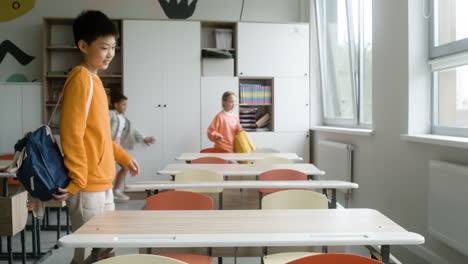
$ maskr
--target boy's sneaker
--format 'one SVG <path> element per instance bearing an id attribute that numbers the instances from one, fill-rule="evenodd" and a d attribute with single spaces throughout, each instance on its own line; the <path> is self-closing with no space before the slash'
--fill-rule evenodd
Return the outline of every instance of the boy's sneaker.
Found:
<path id="1" fill-rule="evenodd" d="M 125 194 L 120 190 L 118 189 L 114 189 L 113 192 L 114 196 L 114 200 L 117 201 L 126 201 L 130 199 L 130 197 Z"/>

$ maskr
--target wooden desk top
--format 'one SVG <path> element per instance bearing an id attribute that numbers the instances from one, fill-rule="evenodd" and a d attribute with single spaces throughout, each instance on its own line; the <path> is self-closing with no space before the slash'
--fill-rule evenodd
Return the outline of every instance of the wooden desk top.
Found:
<path id="1" fill-rule="evenodd" d="M 158 174 L 169 175 L 174 175 L 178 173 L 186 170 L 197 169 L 207 169 L 215 171 L 224 175 L 225 176 L 253 176 L 258 175 L 266 171 L 277 169 L 291 169 L 295 170 L 300 171 L 308 175 L 325 175 L 325 172 L 318 169 L 315 165 L 306 163 L 280 164 L 193 164 L 175 163 L 173 164 L 169 164 L 162 170 L 158 172 Z"/>
<path id="2" fill-rule="evenodd" d="M 376 210 L 366 209 L 325 209 L 323 210 L 216 210 L 194 211 L 119 211 L 107 212 L 92 219 L 73 234 L 62 237 L 59 241 L 59 245 L 65 247 L 128 247 L 132 248 L 145 247 L 225 247 L 274 246 L 337 245 L 389 245 L 420 244 L 424 243 L 424 238 L 418 234 L 409 232 Z"/>
<path id="3" fill-rule="evenodd" d="M 206 188 L 224 188 L 228 189 L 239 188 L 247 189 L 266 188 L 286 188 L 309 189 L 357 189 L 359 184 L 342 181 L 332 181 L 312 180 L 310 181 L 233 181 L 211 182 L 184 182 L 162 181 L 156 181 L 136 182 L 126 185 L 125 190 L 132 191 L 158 190 L 167 189 L 183 189 Z"/>
<path id="4" fill-rule="evenodd" d="M 292 160 L 301 160 L 303 159 L 294 153 L 183 153 L 177 157 L 176 156 L 176 160 L 192 161 L 191 160 L 203 157 L 217 157 L 232 161 L 253 161 L 263 159 L 267 157 L 280 157 Z"/>

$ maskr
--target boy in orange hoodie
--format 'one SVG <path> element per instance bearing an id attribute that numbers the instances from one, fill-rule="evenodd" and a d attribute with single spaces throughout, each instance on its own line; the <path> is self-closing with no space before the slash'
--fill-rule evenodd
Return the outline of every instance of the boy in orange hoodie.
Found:
<path id="1" fill-rule="evenodd" d="M 133 175 L 139 174 L 139 164 L 119 146 L 113 142 L 111 138 L 109 114 L 107 97 L 101 81 L 97 74 L 99 70 L 107 69 L 115 54 L 116 40 L 118 32 L 114 24 L 106 15 L 99 11 L 86 11 L 79 15 L 73 23 L 73 31 L 76 43 L 82 54 L 82 62 L 72 70 L 64 85 L 60 129 L 61 142 L 64 155 L 64 162 L 69 171 L 70 182 L 66 189 L 59 188 L 61 195 L 54 195 L 54 199 L 60 201 L 67 200 L 67 206 L 69 207 L 72 229 L 76 230 L 93 217 L 106 211 L 115 210 L 112 188 L 112 184 L 115 174 L 115 161 L 128 168 Z M 84 259 L 84 249 L 76 249 L 72 263 L 82 263 Z M 92 250 L 92 260 L 96 259 L 101 251 L 97 249 Z M 91 97 L 90 105 L 86 105 Z"/>

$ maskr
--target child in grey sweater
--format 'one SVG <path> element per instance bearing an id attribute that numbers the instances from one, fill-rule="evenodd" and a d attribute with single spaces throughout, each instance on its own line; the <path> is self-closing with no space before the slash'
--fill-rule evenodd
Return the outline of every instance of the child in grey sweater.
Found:
<path id="1" fill-rule="evenodd" d="M 132 126 L 131 122 L 124 116 L 127 106 L 127 98 L 124 94 L 119 94 L 113 97 L 112 104 L 113 110 L 110 111 L 110 119 L 112 140 L 124 148 L 129 150 L 133 149 L 136 143 L 143 143 L 147 145 L 152 145 L 155 141 L 155 137 L 145 137 L 139 130 Z M 120 188 L 128 172 L 128 168 L 122 167 L 117 173 L 114 185 L 114 200 L 119 201 L 124 201 L 130 198 L 122 192 Z"/>

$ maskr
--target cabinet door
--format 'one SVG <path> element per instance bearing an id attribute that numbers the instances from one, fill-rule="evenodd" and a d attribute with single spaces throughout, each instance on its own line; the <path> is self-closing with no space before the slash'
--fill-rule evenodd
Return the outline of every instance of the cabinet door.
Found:
<path id="1" fill-rule="evenodd" d="M 42 108 L 41 91 L 42 87 L 41 83 L 24 83 L 21 88 L 22 94 L 22 135 L 28 132 L 38 128 L 42 123 Z"/>
<path id="2" fill-rule="evenodd" d="M 156 143 L 149 147 L 137 146 L 130 154 L 139 162 L 141 169 L 141 173 L 137 178 L 127 177 L 127 182 L 146 180 L 154 180 L 157 171 L 163 167 L 163 146 L 164 142 L 163 133 L 163 105 L 164 65 L 159 63 L 160 59 L 165 53 L 159 32 L 158 23 L 151 21 L 124 21 L 123 26 L 123 41 L 124 75 L 123 80 L 125 93 L 128 98 L 128 106 L 126 115 L 135 127 L 141 131 L 147 136 L 152 136 L 156 137 Z"/>
<path id="3" fill-rule="evenodd" d="M 208 148 L 213 147 L 214 143 L 209 140 L 207 136 L 207 129 L 216 115 L 222 110 L 222 96 L 224 92 L 229 91 L 234 91 L 238 95 L 238 77 L 202 77 L 201 80 L 201 142 L 201 148 Z M 237 114 L 238 111 L 238 105 L 234 110 Z"/>
<path id="4" fill-rule="evenodd" d="M 237 42 L 238 54 L 238 76 L 254 76 L 258 77 L 265 76 L 299 76 L 303 77 L 309 75 L 309 34 L 308 25 L 304 24 L 282 24 L 260 23 L 238 23 L 238 38 Z"/>
<path id="5" fill-rule="evenodd" d="M 295 153 L 304 159 L 301 163 L 309 163 L 310 158 L 310 141 L 309 132 L 276 132 L 275 135 L 275 149 L 282 151 L 280 152 Z"/>
<path id="6" fill-rule="evenodd" d="M 271 132 L 248 132 L 249 135 L 256 149 L 267 148 L 275 148 L 275 133 Z"/>
<path id="7" fill-rule="evenodd" d="M 299 78 L 274 78 L 274 105 L 275 131 L 279 132 L 292 131 L 307 131 L 309 128 L 310 114 L 309 99 L 309 78 L 305 77 Z"/>
<path id="8" fill-rule="evenodd" d="M 14 145 L 19 138 L 23 135 L 22 130 L 22 126 L 21 122 L 22 118 L 21 100 L 21 86 L 19 85 L 4 84 L 0 86 L 0 122 L 1 126 L 0 139 L 0 153 L 14 153 Z"/>
<path id="9" fill-rule="evenodd" d="M 183 152 L 198 152 L 200 149 L 200 79 L 201 75 L 200 62 L 200 22 L 176 21 L 168 21 L 170 22 L 159 21 L 158 23 L 163 30 L 155 34 L 163 47 L 164 54 L 158 59 L 158 63 L 163 67 L 164 93 L 164 128 L 164 163 L 173 163 L 176 156 Z"/>

